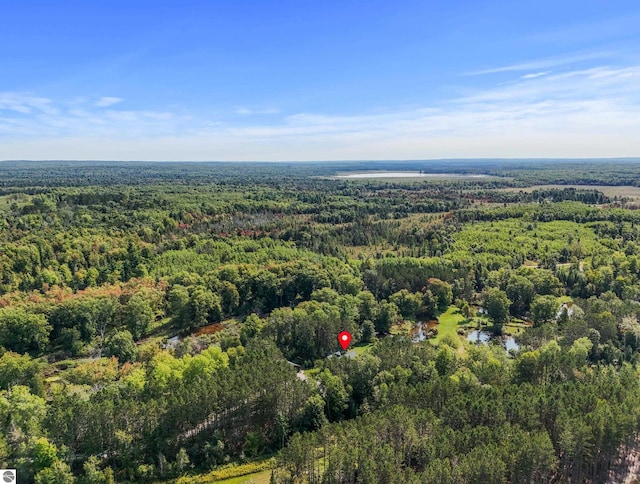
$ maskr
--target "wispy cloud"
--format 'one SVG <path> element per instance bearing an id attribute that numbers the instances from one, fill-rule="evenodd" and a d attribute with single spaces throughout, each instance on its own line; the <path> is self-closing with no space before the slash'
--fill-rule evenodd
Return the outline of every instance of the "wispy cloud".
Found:
<path id="1" fill-rule="evenodd" d="M 608 59 L 614 57 L 614 53 L 603 51 L 591 52 L 577 53 L 561 56 L 557 56 L 506 65 L 469 72 L 465 74 L 469 76 L 474 76 L 501 73 L 519 71 L 541 70 L 559 66 L 566 66 L 586 61 Z"/>
<path id="2" fill-rule="evenodd" d="M 76 98 L 70 101 L 55 101 L 51 99 L 18 93 L 5 92 L 0 94 L 0 142 L 4 138 L 21 138 L 33 141 L 39 138 L 64 138 L 72 136 L 115 136 L 127 138 L 154 133 L 161 135 L 173 134 L 189 122 L 190 116 L 164 111 L 112 109 L 112 106 L 119 103 L 122 99 L 111 97 L 101 97 L 97 102 L 82 98 Z"/>
<path id="3" fill-rule="evenodd" d="M 255 121 L 250 116 L 223 120 L 164 111 L 137 111 L 112 108 L 97 108 L 89 102 L 65 108 L 62 102 L 8 93 L 0 95 L 0 109 L 6 109 L 0 117 L 0 159 L 22 158 L 201 160 L 306 160 L 480 157 L 555 157 L 640 156 L 640 65 L 614 67 L 602 66 L 580 69 L 564 69 L 560 72 L 536 71 L 523 75 L 514 75 L 509 82 L 471 91 L 431 105 L 416 108 L 354 114 L 308 113 L 281 114 L 269 119 L 269 123 Z"/>
<path id="4" fill-rule="evenodd" d="M 101 98 L 93 104 L 97 107 L 108 107 L 119 103 L 123 101 L 124 101 L 124 99 L 117 97 L 101 97 Z"/>
<path id="5" fill-rule="evenodd" d="M 551 72 L 547 71 L 543 71 L 543 72 L 530 73 L 522 76 L 521 78 L 524 79 L 533 79 L 535 78 L 544 76 L 549 74 Z"/>
<path id="6" fill-rule="evenodd" d="M 239 115 L 245 115 L 243 116 L 252 115 L 270 115 L 277 114 L 281 111 L 273 107 L 259 108 L 251 108 L 244 106 L 239 106 L 235 108 L 235 113 Z"/>
<path id="7" fill-rule="evenodd" d="M 0 92 L 0 110 L 12 111 L 23 114 L 30 114 L 37 111 L 52 113 L 56 111 L 52 107 L 52 100 L 46 98 L 18 93 L 8 92 Z"/>

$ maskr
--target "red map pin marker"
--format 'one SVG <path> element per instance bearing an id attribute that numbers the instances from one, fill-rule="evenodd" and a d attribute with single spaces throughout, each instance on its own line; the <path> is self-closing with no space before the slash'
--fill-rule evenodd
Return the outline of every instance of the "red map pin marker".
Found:
<path id="1" fill-rule="evenodd" d="M 338 340 L 343 350 L 346 350 L 350 343 L 352 337 L 350 333 L 347 331 L 342 331 L 338 336 Z"/>

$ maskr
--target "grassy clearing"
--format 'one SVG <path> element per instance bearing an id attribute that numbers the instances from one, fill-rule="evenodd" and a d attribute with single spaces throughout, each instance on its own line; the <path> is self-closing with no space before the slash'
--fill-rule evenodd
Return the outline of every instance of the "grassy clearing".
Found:
<path id="1" fill-rule="evenodd" d="M 504 325 L 503 328 L 503 333 L 509 335 L 515 335 L 520 334 L 524 332 L 528 326 L 521 324 L 507 323 L 509 324 Z"/>
<path id="2" fill-rule="evenodd" d="M 271 474 L 271 470 L 254 473 L 243 476 L 227 479 L 220 481 L 212 481 L 221 484 L 267 484 L 270 482 Z M 201 482 L 206 482 L 204 481 L 198 481 Z"/>
<path id="3" fill-rule="evenodd" d="M 362 342 L 355 345 L 351 348 L 353 349 L 351 350 L 355 352 L 356 356 L 358 356 L 365 353 L 370 351 L 373 346 L 373 343 L 362 343 Z"/>
<path id="4" fill-rule="evenodd" d="M 190 476 L 185 476 L 171 482 L 174 484 L 211 484 L 215 483 L 224 484 L 269 484 L 272 469 L 275 468 L 275 458 L 270 458 L 239 465 L 234 465 L 221 469 L 217 469 L 205 474 Z"/>
<path id="5" fill-rule="evenodd" d="M 379 170 L 364 170 L 366 171 L 338 172 L 334 176 L 321 177 L 328 179 L 346 179 L 352 182 L 364 181 L 369 182 L 398 182 L 407 183 L 455 181 L 466 180 L 507 180 L 512 178 L 481 174 L 449 173 L 420 173 L 415 170 L 401 170 L 397 171 Z"/>
<path id="6" fill-rule="evenodd" d="M 435 344 L 439 344 L 442 339 L 446 336 L 450 336 L 452 339 L 460 345 L 461 339 L 457 332 L 459 327 L 466 325 L 466 318 L 461 314 L 459 309 L 455 306 L 450 306 L 447 310 L 438 317 L 439 324 L 437 325 L 438 333 L 431 341 Z"/>

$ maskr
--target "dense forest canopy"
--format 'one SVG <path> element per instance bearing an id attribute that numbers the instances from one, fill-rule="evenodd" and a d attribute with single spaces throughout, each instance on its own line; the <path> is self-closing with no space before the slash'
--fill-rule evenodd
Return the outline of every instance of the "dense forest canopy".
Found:
<path id="1" fill-rule="evenodd" d="M 544 184 L 548 183 L 598 185 L 625 185 L 640 186 L 637 168 L 638 158 L 623 159 L 594 159 L 590 160 L 552 159 L 537 160 L 513 159 L 378 161 L 280 163 L 272 162 L 245 162 L 240 165 L 230 162 L 120 162 L 102 161 L 84 162 L 59 160 L 53 161 L 2 161 L 2 187 L 20 187 L 85 186 L 119 184 L 133 185 L 150 184 L 166 181 L 173 183 L 198 182 L 232 182 L 263 181 L 267 178 L 282 182 L 286 179 L 313 176 L 333 176 L 338 173 L 369 171 L 420 171 L 436 174 L 479 174 L 510 178 L 521 184 Z"/>
<path id="2" fill-rule="evenodd" d="M 322 163 L 214 163 L 0 162 L 0 467 L 17 468 L 22 482 L 220 482 L 243 475 L 258 482 L 397 483 L 611 482 L 628 477 L 631 456 L 639 452 L 640 408 L 640 229 L 638 160 L 454 160 L 442 161 Z M 333 175 L 367 170 L 487 176 L 468 177 L 345 179 Z M 336 336 L 345 329 L 353 335 L 350 349 L 341 352 Z"/>

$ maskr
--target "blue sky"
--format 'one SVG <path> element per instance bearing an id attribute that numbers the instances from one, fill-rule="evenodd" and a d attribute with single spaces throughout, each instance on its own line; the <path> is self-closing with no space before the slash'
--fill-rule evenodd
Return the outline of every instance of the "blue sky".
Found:
<path id="1" fill-rule="evenodd" d="M 214 1 L 8 1 L 0 0 L 0 159 L 223 160 L 294 160 L 409 159 L 479 157 L 640 157 L 640 2 L 634 1 L 575 0 L 501 1 L 331 1 Z"/>

